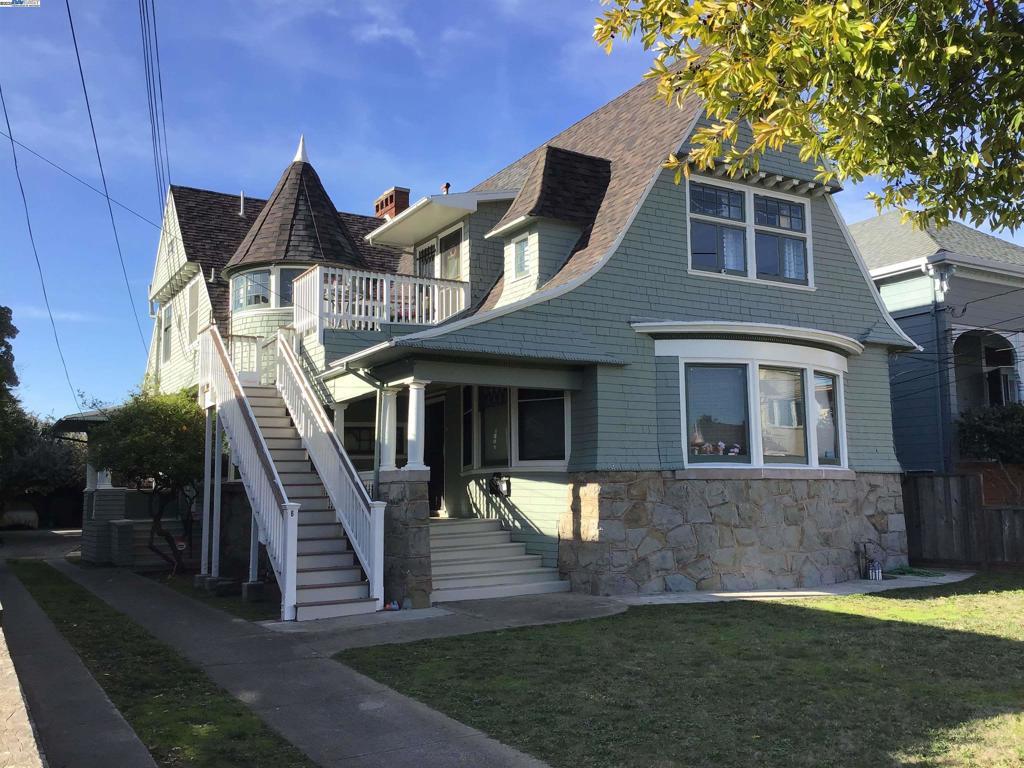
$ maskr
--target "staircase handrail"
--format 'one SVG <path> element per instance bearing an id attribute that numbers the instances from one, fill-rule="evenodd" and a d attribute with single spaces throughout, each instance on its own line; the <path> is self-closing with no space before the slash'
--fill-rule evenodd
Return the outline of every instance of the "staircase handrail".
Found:
<path id="1" fill-rule="evenodd" d="M 354 552 L 365 570 L 370 584 L 370 596 L 377 600 L 378 609 L 383 607 L 383 519 L 385 502 L 371 500 L 343 445 L 310 385 L 285 333 L 279 331 L 277 343 L 277 385 L 297 431 L 335 510 L 336 519 L 343 527 Z"/>
<path id="2" fill-rule="evenodd" d="M 289 501 L 248 399 L 229 357 L 218 329 L 215 325 L 206 329 L 200 338 L 200 388 L 217 406 L 218 417 L 223 422 L 258 529 L 260 542 L 264 543 L 282 593 L 282 619 L 294 620 L 296 611 L 298 518 L 299 504 Z"/>

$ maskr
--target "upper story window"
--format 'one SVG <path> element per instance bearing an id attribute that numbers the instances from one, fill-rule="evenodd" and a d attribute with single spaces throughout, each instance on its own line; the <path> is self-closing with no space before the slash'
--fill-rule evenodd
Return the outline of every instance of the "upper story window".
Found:
<path id="1" fill-rule="evenodd" d="M 463 236 L 462 225 L 458 224 L 455 228 L 442 233 L 437 237 L 419 245 L 416 249 L 416 276 L 433 278 L 438 277 L 451 280 L 462 280 L 462 244 Z"/>
<path id="2" fill-rule="evenodd" d="M 528 239 L 524 237 L 514 242 L 513 246 L 514 252 L 514 277 L 517 278 L 527 275 L 529 271 L 528 257 L 527 255 Z"/>
<path id="3" fill-rule="evenodd" d="M 173 308 L 170 303 L 162 310 L 162 323 L 161 344 L 162 358 L 163 362 L 169 361 L 171 355 L 173 326 Z"/>
<path id="4" fill-rule="evenodd" d="M 270 270 L 257 270 L 233 277 L 231 282 L 232 288 L 232 310 L 236 311 L 271 306 Z"/>
<path id="5" fill-rule="evenodd" d="M 278 273 L 279 277 L 278 281 L 279 289 L 279 301 L 281 307 L 291 307 L 293 304 L 293 286 L 294 280 L 307 271 L 307 267 L 301 268 L 281 268 Z"/>
<path id="6" fill-rule="evenodd" d="M 810 224 L 807 214 L 807 203 L 804 199 L 780 193 L 773 195 L 754 193 L 753 188 L 716 180 L 714 184 L 691 180 L 689 186 L 689 220 L 688 224 L 690 269 L 742 278 L 805 286 L 813 286 L 810 239 Z"/>
<path id="7" fill-rule="evenodd" d="M 188 340 L 190 344 L 194 343 L 197 339 L 198 335 L 199 319 L 199 307 L 200 285 L 201 277 L 194 280 L 189 284 L 187 294 L 187 326 Z"/>

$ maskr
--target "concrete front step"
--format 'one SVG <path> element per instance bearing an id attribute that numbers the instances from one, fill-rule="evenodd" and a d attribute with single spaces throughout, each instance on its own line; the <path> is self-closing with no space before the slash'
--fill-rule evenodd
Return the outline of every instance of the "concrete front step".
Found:
<path id="1" fill-rule="evenodd" d="M 303 603 L 337 601 L 365 598 L 369 598 L 369 586 L 367 581 L 361 581 L 348 584 L 336 584 L 301 586 L 297 586 L 297 603 Z"/>
<path id="2" fill-rule="evenodd" d="M 430 534 L 432 538 L 438 538 L 469 533 L 481 533 L 500 530 L 500 524 L 498 520 L 492 519 L 472 518 L 468 519 L 430 520 Z"/>
<path id="3" fill-rule="evenodd" d="M 350 551 L 340 551 L 304 554 L 300 552 L 297 559 L 297 569 L 302 570 L 313 568 L 342 567 L 355 567 L 355 561 L 354 553 Z"/>
<path id="4" fill-rule="evenodd" d="M 527 570 L 481 571 L 441 577 L 434 573 L 432 577 L 433 589 L 437 590 L 472 587 L 533 584 L 539 582 L 558 581 L 559 575 L 557 569 L 540 567 Z"/>
<path id="5" fill-rule="evenodd" d="M 356 583 L 364 581 L 363 571 L 360 567 L 354 566 L 343 567 L 299 568 L 297 572 L 297 586 L 327 585 Z"/>
<path id="6" fill-rule="evenodd" d="M 432 602 L 439 603 L 456 601 L 551 593 L 570 591 L 571 586 L 569 581 L 554 580 L 525 584 L 509 584 L 443 589 L 434 589 L 431 596 Z"/>
<path id="7" fill-rule="evenodd" d="M 512 557 L 454 560 L 432 562 L 432 572 L 434 580 L 441 578 L 463 574 L 478 573 L 496 573 L 508 570 L 519 571 L 542 567 L 542 559 L 541 555 L 525 555 Z"/>
<path id="8" fill-rule="evenodd" d="M 311 523 L 303 521 L 300 516 L 298 528 L 298 540 L 325 539 L 340 539 L 345 538 L 344 528 L 338 522 L 318 523 Z"/>
<path id="9" fill-rule="evenodd" d="M 525 543 L 503 543 L 490 545 L 467 547 L 463 546 L 451 547 L 439 547 L 432 544 L 431 551 L 431 559 L 433 563 L 463 560 L 483 559 L 494 557 L 512 557 L 525 555 Z"/>
<path id="10" fill-rule="evenodd" d="M 346 539 L 342 538 L 327 538 L 305 539 L 299 538 L 297 553 L 300 556 L 310 554 L 325 554 L 340 553 L 348 551 L 348 544 Z"/>
<path id="11" fill-rule="evenodd" d="M 354 600 L 317 602 L 297 604 L 296 617 L 299 621 L 346 616 L 367 613 L 372 613 L 376 611 L 376 599 L 354 599 Z"/>

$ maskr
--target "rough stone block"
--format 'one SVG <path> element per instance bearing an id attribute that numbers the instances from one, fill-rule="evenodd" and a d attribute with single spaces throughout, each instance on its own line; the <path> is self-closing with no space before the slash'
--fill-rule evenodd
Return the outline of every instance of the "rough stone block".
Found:
<path id="1" fill-rule="evenodd" d="M 671 592 L 689 592 L 696 590 L 696 583 L 693 579 L 681 574 L 676 573 L 667 575 L 664 578 L 665 590 Z"/>

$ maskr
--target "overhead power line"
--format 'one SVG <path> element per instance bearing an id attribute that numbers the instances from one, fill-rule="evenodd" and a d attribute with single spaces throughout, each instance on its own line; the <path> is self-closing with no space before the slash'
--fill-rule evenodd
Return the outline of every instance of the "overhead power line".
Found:
<path id="1" fill-rule="evenodd" d="M 138 5 L 144 74 L 146 82 L 147 102 L 153 154 L 154 171 L 158 197 L 158 206 L 162 211 L 166 190 L 170 182 L 170 169 L 166 130 L 166 118 L 163 93 L 159 48 L 159 40 L 157 30 L 155 0 L 139 0 Z"/>
<path id="2" fill-rule="evenodd" d="M 15 173 L 23 205 L 29 238 L 39 278 L 45 306 L 49 319 L 58 354 L 70 392 L 79 412 L 83 411 L 77 393 L 72 383 L 68 368 L 61 344 L 50 303 L 44 275 L 33 232 L 29 207 L 20 172 L 15 144 L 3 92 L 2 83 L 0 83 L 0 106 L 2 106 L 8 137 L 10 141 Z"/>
<path id="3" fill-rule="evenodd" d="M 70 0 L 66 0 L 66 6 L 69 25 L 74 46 L 79 73 L 89 121 L 106 203 L 113 232 L 117 252 L 131 309 L 144 352 L 148 355 L 148 348 L 137 311 L 127 273 L 106 180 L 85 79 L 70 7 Z"/>

